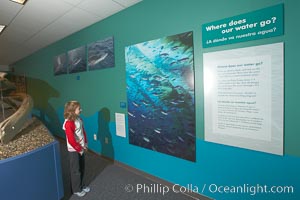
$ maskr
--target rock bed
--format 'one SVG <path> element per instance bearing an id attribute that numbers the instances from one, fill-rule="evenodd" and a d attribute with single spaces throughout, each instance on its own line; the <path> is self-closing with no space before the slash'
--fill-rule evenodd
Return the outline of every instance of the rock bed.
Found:
<path id="1" fill-rule="evenodd" d="M 20 133 L 11 141 L 9 143 L 5 144 L 0 143 L 0 160 L 19 155 L 24 153 L 29 152 L 43 146 L 48 144 L 54 141 L 54 138 L 50 133 L 43 123 L 36 118 L 32 118 L 25 123 L 24 127 Z"/>

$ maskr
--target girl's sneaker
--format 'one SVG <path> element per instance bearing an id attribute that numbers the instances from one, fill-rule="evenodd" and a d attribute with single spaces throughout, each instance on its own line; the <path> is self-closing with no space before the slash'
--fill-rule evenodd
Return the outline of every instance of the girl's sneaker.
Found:
<path id="1" fill-rule="evenodd" d="M 83 190 L 80 192 L 73 193 L 79 197 L 82 197 L 87 193 Z"/>
<path id="2" fill-rule="evenodd" d="M 90 191 L 90 187 L 86 186 L 84 186 L 83 189 L 84 192 L 88 193 Z"/>

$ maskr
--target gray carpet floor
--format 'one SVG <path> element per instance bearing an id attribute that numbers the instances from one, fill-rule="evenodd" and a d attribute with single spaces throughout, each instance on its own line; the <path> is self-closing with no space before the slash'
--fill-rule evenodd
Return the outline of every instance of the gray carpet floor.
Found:
<path id="1" fill-rule="evenodd" d="M 85 174 L 86 182 L 92 190 L 83 197 L 78 197 L 71 194 L 71 190 L 69 172 L 69 167 L 68 158 L 65 141 L 59 138 L 60 146 L 62 166 L 62 172 L 64 188 L 64 198 L 61 200 L 209 200 L 209 198 L 203 196 L 190 194 L 191 193 L 186 194 L 175 192 L 178 190 L 173 190 L 172 186 L 167 186 L 162 183 L 159 183 L 148 177 L 142 174 L 129 169 L 121 165 L 106 159 L 92 152 L 87 152 L 86 157 L 86 167 Z"/>

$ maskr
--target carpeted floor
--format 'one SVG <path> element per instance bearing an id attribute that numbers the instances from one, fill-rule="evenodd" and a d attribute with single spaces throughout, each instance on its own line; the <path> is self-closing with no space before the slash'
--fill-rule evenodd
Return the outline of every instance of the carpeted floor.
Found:
<path id="1" fill-rule="evenodd" d="M 102 158 L 102 157 L 91 152 L 87 152 L 86 155 L 86 162 L 85 179 L 87 184 L 90 184 L 107 166 L 112 165 L 114 163 L 110 161 Z M 68 153 L 65 140 L 64 140 L 60 138 L 56 138 L 60 143 L 60 150 L 61 158 L 62 172 L 64 191 L 64 198 L 61 200 L 69 200 L 72 195 L 70 181 L 70 176 L 69 171 L 70 173 Z"/>
<path id="2" fill-rule="evenodd" d="M 174 189 L 171 185 L 167 186 L 165 184 L 156 182 L 140 173 L 136 173 L 119 164 L 113 162 L 91 152 L 87 152 L 86 157 L 86 181 L 92 190 L 81 198 L 71 194 L 71 190 L 69 172 L 69 164 L 65 141 L 61 139 L 57 139 L 60 141 L 60 146 L 62 166 L 62 171 L 64 187 L 64 198 L 61 200 L 209 200 L 209 198 L 203 196 L 191 194 L 191 190 L 185 194 L 178 192 L 178 188 Z"/>

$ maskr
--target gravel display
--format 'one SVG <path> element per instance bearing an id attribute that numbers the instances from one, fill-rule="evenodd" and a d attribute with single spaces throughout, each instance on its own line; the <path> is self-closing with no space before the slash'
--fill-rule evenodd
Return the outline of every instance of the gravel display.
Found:
<path id="1" fill-rule="evenodd" d="M 55 140 L 54 138 L 49 131 L 41 121 L 34 117 L 30 119 L 24 124 L 24 127 L 18 135 L 11 141 L 7 144 L 4 144 L 0 143 L 0 160 L 16 156 L 24 153 L 29 152 L 52 142 Z"/>

